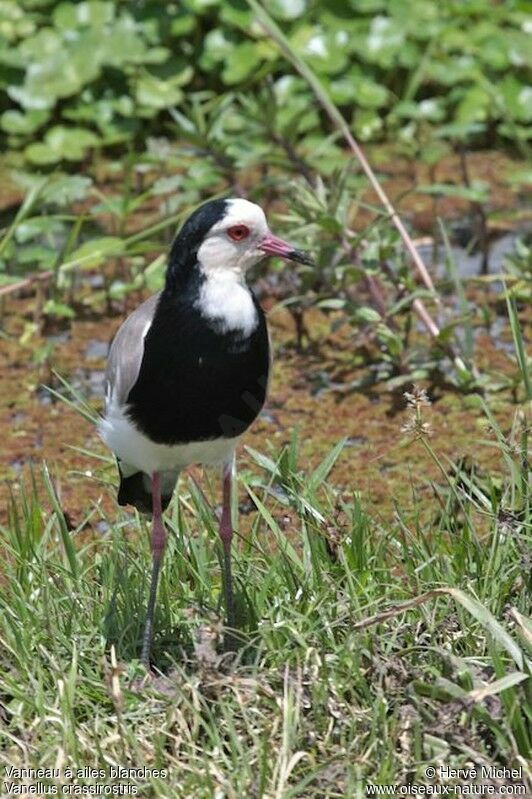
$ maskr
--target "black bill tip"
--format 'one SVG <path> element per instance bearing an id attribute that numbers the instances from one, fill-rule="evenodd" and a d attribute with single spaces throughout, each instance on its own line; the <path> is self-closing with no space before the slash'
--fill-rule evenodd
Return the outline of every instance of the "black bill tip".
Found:
<path id="1" fill-rule="evenodd" d="M 298 249 L 293 249 L 286 256 L 289 260 L 301 263 L 302 264 L 310 266 L 315 266 L 315 262 L 309 253 L 306 251 Z"/>

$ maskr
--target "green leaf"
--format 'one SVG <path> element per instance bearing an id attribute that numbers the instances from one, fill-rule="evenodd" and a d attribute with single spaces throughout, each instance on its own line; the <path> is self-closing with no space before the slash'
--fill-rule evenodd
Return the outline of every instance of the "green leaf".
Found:
<path id="1" fill-rule="evenodd" d="M 500 86 L 500 91 L 505 105 L 512 118 L 519 122 L 532 122 L 532 87 L 521 82 L 511 75 L 507 75 L 502 82 Z"/>
<path id="2" fill-rule="evenodd" d="M 467 698 L 476 702 L 482 702 L 488 697 L 497 695 L 503 691 L 530 679 L 530 675 L 522 672 L 513 672 L 485 686 L 471 690 L 467 695 Z"/>
<path id="3" fill-rule="evenodd" d="M 56 163 L 61 160 L 61 156 L 56 153 L 44 143 L 37 143 L 29 145 L 25 150 L 24 153 L 27 160 L 34 164 L 41 165 L 47 165 Z"/>
<path id="4" fill-rule="evenodd" d="M 509 296 L 508 292 L 506 292 L 506 300 L 512 333 L 517 359 L 522 376 L 527 400 L 532 401 L 532 374 L 525 344 L 524 336 L 516 306 L 515 299 Z"/>
<path id="5" fill-rule="evenodd" d="M 151 263 L 147 267 L 144 272 L 144 278 L 147 288 L 154 293 L 162 288 L 164 284 L 167 262 L 166 254 L 162 254 Z"/>
<path id="6" fill-rule="evenodd" d="M 397 55 L 404 44 L 405 36 L 405 28 L 401 21 L 382 15 L 376 15 L 371 22 L 369 33 L 360 53 L 362 59 L 376 63 L 381 67 L 388 68 L 393 65 L 395 56 Z"/>
<path id="7" fill-rule="evenodd" d="M 138 81 L 135 88 L 135 94 L 138 103 L 149 108 L 156 109 L 161 109 L 171 107 L 179 104 L 183 98 L 183 93 L 180 87 L 185 82 L 192 77 L 192 68 L 189 67 L 180 74 L 168 80 L 164 80 L 148 73 L 142 76 Z"/>
<path id="8" fill-rule="evenodd" d="M 484 182 L 478 181 L 470 187 L 451 184 L 435 184 L 428 186 L 418 186 L 416 191 L 426 194 L 459 198 L 475 202 L 485 203 L 489 198 L 489 185 Z"/>
<path id="9" fill-rule="evenodd" d="M 337 298 L 330 298 L 321 300 L 317 303 L 317 307 L 328 310 L 342 310 L 346 305 L 346 300 Z"/>
<path id="10" fill-rule="evenodd" d="M 63 160 L 76 161 L 82 160 L 88 148 L 96 145 L 99 141 L 98 136 L 92 132 L 82 128 L 55 126 L 46 133 L 44 141 L 29 145 L 25 150 L 25 157 L 33 163 L 44 165 L 59 162 Z"/>
<path id="11" fill-rule="evenodd" d="M 191 14 L 184 13 L 173 19 L 171 24 L 170 29 L 172 35 L 178 37 L 184 36 L 191 33 L 196 26 L 196 18 Z"/>
<path id="12" fill-rule="evenodd" d="M 90 0 L 87 2 L 81 2 L 77 3 L 65 2 L 59 4 L 53 13 L 53 19 L 55 27 L 60 29 L 71 30 L 82 27 L 100 28 L 114 19 L 115 11 L 115 4 L 111 2 L 102 2 L 99 0 Z"/>
<path id="13" fill-rule="evenodd" d="M 382 120 L 378 114 L 371 110 L 367 109 L 364 109 L 356 113 L 355 118 L 355 130 L 359 138 L 364 141 L 367 141 L 373 138 L 382 129 L 383 125 Z"/>
<path id="14" fill-rule="evenodd" d="M 306 0 L 269 0 L 268 5 L 268 9 L 273 17 L 284 20 L 293 20 L 302 16 L 305 12 L 307 8 L 307 4 Z"/>
<path id="15" fill-rule="evenodd" d="M 348 35 L 346 31 L 340 30 L 335 32 L 326 30 L 323 26 L 313 25 L 315 26 L 304 25 L 296 29 L 290 40 L 291 46 L 304 57 L 319 74 L 335 75 L 342 71 L 349 63 L 347 48 Z"/>
<path id="16" fill-rule="evenodd" d="M 87 268 L 94 268 L 109 258 L 123 252 L 124 248 L 124 244 L 123 240 L 117 237 L 109 236 L 104 236 L 84 243 L 69 256 L 68 262 L 61 266 L 62 270 L 78 267 Z"/>
<path id="17" fill-rule="evenodd" d="M 73 578 L 77 579 L 78 573 L 78 568 L 77 553 L 73 543 L 61 503 L 57 495 L 55 487 L 47 466 L 43 465 L 43 471 L 44 483 L 51 501 L 52 507 L 54 511 L 59 529 L 65 552 L 66 560 L 69 564 L 71 573 Z"/>
<path id="18" fill-rule="evenodd" d="M 473 86 L 464 93 L 463 97 L 457 107 L 456 116 L 457 121 L 461 123 L 484 122 L 489 118 L 491 109 L 493 102 L 492 98 L 488 92 L 479 86 Z"/>
<path id="19" fill-rule="evenodd" d="M 220 21 L 229 27 L 237 27 L 247 31 L 253 23 L 253 16 L 250 10 L 244 0 L 224 0 L 220 9 Z"/>
<path id="20" fill-rule="evenodd" d="M 308 481 L 308 488 L 312 491 L 319 487 L 327 478 L 343 450 L 347 439 L 343 438 L 332 449 L 318 466 L 312 473 Z"/>
<path id="21" fill-rule="evenodd" d="M 360 77 L 353 79 L 354 101 L 360 106 L 364 108 L 381 108 L 385 106 L 389 99 L 389 92 L 387 88 L 367 78 Z"/>
<path id="22" fill-rule="evenodd" d="M 18 224 L 14 234 L 17 241 L 23 244 L 43 235 L 53 235 L 63 231 L 64 227 L 63 223 L 52 216 L 40 216 L 36 217 L 31 217 L 27 218 Z"/>
<path id="23" fill-rule="evenodd" d="M 364 306 L 364 307 L 359 308 L 355 311 L 354 316 L 355 320 L 372 324 L 373 323 L 381 322 L 381 317 L 379 313 L 372 308 Z"/>
<path id="24" fill-rule="evenodd" d="M 13 135 L 29 135 L 33 133 L 48 121 L 50 114 L 48 110 L 30 110 L 25 113 L 15 110 L 8 110 L 3 113 L 0 119 L 0 127 L 7 133 Z"/>
<path id="25" fill-rule="evenodd" d="M 419 102 L 401 102 L 394 106 L 392 113 L 395 116 L 402 118 L 418 120 L 420 121 L 425 120 L 432 122 L 438 122 L 445 118 L 445 107 L 442 98 L 427 98 Z"/>
<path id="26" fill-rule="evenodd" d="M 4 0 L 0 4 L 0 32 L 4 41 L 11 41 L 31 35 L 35 28 L 35 21 L 23 9 L 20 2 L 15 2 L 15 0 Z"/>
<path id="27" fill-rule="evenodd" d="M 27 109 L 43 109 L 53 107 L 58 99 L 78 94 L 84 85 L 95 79 L 99 75 L 102 61 L 104 41 L 90 30 L 72 40 L 64 40 L 56 31 L 44 27 L 34 36 L 22 43 L 18 49 L 28 65 L 23 86 L 10 85 L 7 90 L 9 95 Z"/>
<path id="28" fill-rule="evenodd" d="M 266 506 L 253 491 L 249 485 L 245 483 L 245 487 L 252 501 L 255 505 L 259 513 L 278 541 L 282 546 L 283 555 L 284 553 L 296 567 L 300 567 L 301 562 L 296 550 L 285 535 L 281 531 L 278 524 Z"/>
<path id="29" fill-rule="evenodd" d="M 28 246 L 19 248 L 17 252 L 17 262 L 21 265 L 27 265 L 36 266 L 40 269 L 51 269 L 55 263 L 57 256 L 57 249 L 37 244 Z"/>
<path id="30" fill-rule="evenodd" d="M 245 42 L 232 47 L 226 56 L 224 69 L 222 75 L 224 82 L 231 85 L 240 82 L 255 72 L 261 60 L 256 44 L 249 42 Z"/>
<path id="31" fill-rule="evenodd" d="M 276 475 L 278 472 L 278 465 L 272 459 L 260 452 L 251 447 L 247 446 L 246 445 L 245 450 L 250 454 L 253 459 L 260 467 L 264 469 L 272 475 Z"/>
<path id="32" fill-rule="evenodd" d="M 162 195 L 174 192 L 182 187 L 183 183 L 183 175 L 172 175 L 160 178 L 151 186 L 151 193 L 155 195 Z"/>
<path id="33" fill-rule="evenodd" d="M 218 28 L 208 32 L 203 41 L 203 49 L 201 57 L 201 64 L 204 69 L 209 70 L 229 56 L 235 44 L 234 40 L 222 29 Z"/>
<path id="34" fill-rule="evenodd" d="M 403 343 L 399 335 L 393 331 L 386 325 L 383 322 L 377 325 L 377 335 L 380 341 L 381 341 L 387 346 L 389 351 L 394 357 L 398 357 L 401 353 L 403 349 Z"/>
<path id="35" fill-rule="evenodd" d="M 44 202 L 51 205 L 62 207 L 68 207 L 71 203 L 80 201 L 86 198 L 92 185 L 92 178 L 79 175 L 71 175 L 56 173 L 54 177 L 47 182 L 42 191 L 42 197 Z"/>
<path id="36" fill-rule="evenodd" d="M 63 303 L 57 302 L 50 298 L 43 306 L 43 310 L 46 315 L 53 316 L 59 318 L 66 318 L 73 319 L 76 315 L 74 310 L 69 306 Z"/>
<path id="37" fill-rule="evenodd" d="M 455 598 L 484 628 L 488 630 L 496 642 L 504 649 L 508 652 L 518 667 L 522 670 L 524 663 L 523 655 L 518 645 L 495 618 L 488 609 L 477 600 L 470 595 L 455 587 L 447 587 L 440 590 L 449 594 Z"/>
<path id="38" fill-rule="evenodd" d="M 185 4 L 190 10 L 195 11 L 200 13 L 220 4 L 220 0 L 186 0 Z"/>

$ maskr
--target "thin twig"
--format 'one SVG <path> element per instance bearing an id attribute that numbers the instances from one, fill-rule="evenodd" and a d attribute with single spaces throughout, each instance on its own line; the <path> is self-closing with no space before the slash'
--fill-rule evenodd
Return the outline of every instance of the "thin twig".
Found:
<path id="1" fill-rule="evenodd" d="M 434 299 L 439 303 L 432 279 L 409 234 L 384 190 L 379 183 L 361 148 L 351 133 L 347 124 L 341 113 L 330 100 L 325 90 L 314 73 L 303 60 L 294 53 L 282 32 L 256 0 L 247 0 L 259 19 L 266 32 L 273 38 L 288 59 L 311 86 L 320 103 L 333 122 L 339 129 L 358 160 L 370 183 L 400 234 L 419 274 L 426 287 L 434 293 Z"/>
<path id="2" fill-rule="evenodd" d="M 247 0 L 248 5 L 252 8 L 265 31 L 277 44 L 287 59 L 310 85 L 319 102 L 347 142 L 351 150 L 358 160 L 371 185 L 387 212 L 391 220 L 399 232 L 416 268 L 425 286 L 430 290 L 437 305 L 441 308 L 441 300 L 437 294 L 431 277 L 409 234 L 388 197 L 380 185 L 362 150 L 351 133 L 343 116 L 328 96 L 320 81 L 309 66 L 292 50 L 288 41 L 280 29 L 265 10 L 261 6 L 257 0 Z M 440 332 L 439 326 L 430 314 L 421 300 L 417 299 L 413 304 L 414 309 L 427 328 L 431 336 L 438 337 Z M 456 368 L 460 371 L 468 371 L 460 355 L 449 345 Z"/>
<path id="3" fill-rule="evenodd" d="M 20 281 L 3 286 L 0 289 L 0 296 L 9 294 L 24 288 L 30 287 L 35 283 L 43 282 L 53 278 L 54 274 L 53 271 L 45 271 L 45 272 L 34 274 Z"/>
<path id="4" fill-rule="evenodd" d="M 432 589 L 416 597 L 390 606 L 386 609 L 351 625 L 351 630 L 358 630 L 365 629 L 376 624 L 381 623 L 402 614 L 407 611 L 426 603 L 428 601 L 443 593 L 448 593 L 443 589 Z"/>

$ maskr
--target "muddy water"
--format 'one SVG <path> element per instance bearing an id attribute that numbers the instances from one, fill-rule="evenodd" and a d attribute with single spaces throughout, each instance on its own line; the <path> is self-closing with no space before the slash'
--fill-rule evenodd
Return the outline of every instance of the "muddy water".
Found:
<path id="1" fill-rule="evenodd" d="M 430 495 L 429 479 L 442 480 L 419 446 L 411 442 L 400 430 L 408 415 L 400 392 L 390 392 L 384 383 L 363 391 L 331 391 L 330 386 L 344 387 L 368 373 L 368 366 L 358 366 L 367 336 L 344 326 L 339 333 L 325 335 L 320 344 L 300 353 L 295 350 L 292 319 L 286 311 L 275 311 L 269 315 L 276 349 L 275 372 L 267 407 L 243 442 L 264 453 L 277 452 L 297 426 L 302 444 L 301 468 L 309 469 L 316 465 L 339 439 L 347 436 L 347 445 L 331 479 L 346 497 L 360 491 L 367 511 L 384 521 L 391 518 L 395 500 L 410 506 L 413 488 L 421 497 Z M 108 455 L 93 426 L 71 408 L 55 399 L 41 384 L 58 386 L 50 367 L 67 377 L 96 412 L 102 408 L 103 378 L 108 342 L 121 322 L 121 317 L 73 322 L 69 331 L 54 335 L 51 363 L 37 368 L 32 359 L 40 340 L 24 346 L 17 342 L 25 319 L 31 317 L 33 299 L 12 301 L 5 327 L 11 338 L 1 345 L 0 429 L 3 443 L 0 492 L 1 515 L 5 518 L 9 496 L 20 494 L 32 468 L 39 482 L 40 465 L 45 459 L 54 477 L 64 507 L 72 524 L 79 525 L 96 505 L 99 509 L 87 524 L 96 534 L 102 534 L 117 515 L 113 486 L 116 482 L 115 468 Z M 456 393 L 451 386 L 432 389 L 435 402 L 426 415 L 433 429 L 432 444 L 439 453 L 453 459 L 468 457 L 481 469 L 501 469 L 496 450 L 477 446 L 476 439 L 485 437 L 484 423 L 471 398 Z M 508 348 L 498 348 L 481 325 L 477 329 L 480 368 L 507 374 L 516 370 Z M 496 396 L 493 405 L 503 428 L 509 430 L 515 410 L 509 391 Z M 318 312 L 310 312 L 306 323 L 319 340 L 331 321 Z M 257 470 L 242 447 L 240 461 L 243 466 Z M 501 322 L 498 337 L 508 339 L 508 327 Z M 290 528 L 290 515 L 281 507 L 284 527 Z"/>
<path id="2" fill-rule="evenodd" d="M 514 250 L 517 240 L 524 235 L 528 235 L 531 231 L 531 227 L 524 226 L 518 230 L 503 235 L 490 245 L 489 252 L 489 272 L 494 275 L 501 274 L 505 271 L 505 263 L 508 257 Z M 455 264 L 458 275 L 463 279 L 475 278 L 482 274 L 482 253 L 476 248 L 453 245 L 451 249 L 451 256 Z M 445 263 L 446 257 L 443 246 L 440 241 L 432 273 L 439 279 L 445 278 L 448 274 L 448 269 Z M 432 242 L 426 242 L 417 248 L 424 262 L 430 264 L 434 259 L 434 246 Z M 502 291 L 502 282 L 494 282 L 491 287 L 498 292 Z"/>
<path id="3" fill-rule="evenodd" d="M 369 385 L 365 390 L 348 388 L 377 372 L 383 359 L 367 330 L 344 327 L 331 335 L 330 319 L 315 311 L 306 316 L 313 343 L 301 354 L 294 349 L 294 324 L 287 311 L 275 311 L 269 315 L 276 349 L 275 371 L 268 405 L 243 442 L 264 453 L 277 452 L 297 428 L 300 433 L 303 469 L 313 468 L 340 438 L 347 437 L 345 450 L 331 478 L 346 497 L 360 491 L 365 509 L 385 522 L 392 517 L 395 500 L 411 508 L 413 491 L 422 499 L 432 497 L 429 480 L 443 481 L 421 449 L 400 432 L 407 416 L 401 390 L 393 392 L 385 384 Z M 0 340 L 0 440 L 3 446 L 0 467 L 0 516 L 6 517 L 9 497 L 22 494 L 32 468 L 40 484 L 39 473 L 43 459 L 48 463 L 71 523 L 80 524 L 96 505 L 98 509 L 88 522 L 89 530 L 103 535 L 118 512 L 114 495 L 116 470 L 93 426 L 43 388 L 43 384 L 60 388 L 52 369 L 67 377 L 97 413 L 102 405 L 103 379 L 108 343 L 124 317 L 141 299 L 136 295 L 119 316 L 77 320 L 62 328 L 20 343 L 25 323 L 33 320 L 35 297 L 10 299 L 3 322 L 6 336 Z M 434 198 L 415 193 L 415 187 L 433 182 L 459 183 L 457 158 L 449 157 L 430 175 L 425 167 L 370 152 L 373 163 L 383 170 L 385 186 L 412 228 L 425 236 L 435 234 L 437 215 L 461 224 L 471 216 L 471 204 L 457 198 Z M 486 438 L 485 423 L 472 398 L 459 394 L 442 378 L 429 387 L 436 402 L 425 412 L 433 430 L 432 443 L 437 452 L 454 460 L 467 457 L 481 470 L 502 468 L 495 449 L 477 446 L 478 439 Z M 496 382 L 516 372 L 511 335 L 506 319 L 497 305 L 497 285 L 474 285 L 467 282 L 468 298 L 474 314 L 477 365 Z M 492 187 L 489 210 L 510 216 L 521 202 L 518 191 L 506 178 L 517 166 L 501 154 L 474 153 L 469 160 L 472 180 L 484 180 Z M 490 270 L 497 273 L 514 240 L 516 223 L 522 227 L 522 222 L 504 223 L 491 242 Z M 492 407 L 504 430 L 510 429 L 516 408 L 511 390 L 502 390 L 491 398 Z M 454 251 L 460 276 L 467 279 L 480 273 L 481 255 L 457 246 Z M 361 230 L 374 214 L 361 208 L 353 224 Z M 451 316 L 457 315 L 456 297 L 445 297 Z M 52 355 L 40 365 L 42 346 L 52 344 Z M 242 447 L 240 462 L 247 468 L 256 469 Z M 433 268 L 435 276 L 443 274 L 441 247 L 437 263 Z M 421 326 L 414 335 L 414 343 L 427 341 Z M 290 514 L 282 508 L 283 524 L 290 531 Z M 530 329 L 531 308 L 522 314 Z M 89 275 L 94 290 L 101 275 Z M 489 307 L 489 321 L 479 311 Z M 132 217 L 131 224 L 146 224 Z M 431 263 L 432 244 L 427 259 Z"/>

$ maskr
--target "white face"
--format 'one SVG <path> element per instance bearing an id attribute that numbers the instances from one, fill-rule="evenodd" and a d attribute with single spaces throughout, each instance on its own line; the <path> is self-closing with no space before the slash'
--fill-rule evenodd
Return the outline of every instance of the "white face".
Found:
<path id="1" fill-rule="evenodd" d="M 225 217 L 211 228 L 200 247 L 198 251 L 198 261 L 203 270 L 207 272 L 226 270 L 242 274 L 250 267 L 264 257 L 266 253 L 258 248 L 269 232 L 264 212 L 259 206 L 244 199 L 239 198 L 228 200 L 229 207 Z"/>

